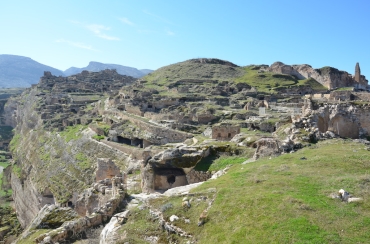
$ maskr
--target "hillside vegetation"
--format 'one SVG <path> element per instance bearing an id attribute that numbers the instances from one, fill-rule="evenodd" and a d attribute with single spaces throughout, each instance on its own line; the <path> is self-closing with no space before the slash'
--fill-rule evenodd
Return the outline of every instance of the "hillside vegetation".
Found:
<path id="1" fill-rule="evenodd" d="M 195 59 L 178 63 L 163 67 L 142 78 L 142 79 L 148 82 L 144 86 L 148 88 L 163 90 L 167 87 L 173 85 L 176 81 L 193 79 L 198 80 L 203 80 L 207 81 L 212 80 L 219 82 L 227 81 L 231 83 L 245 83 L 257 89 L 261 93 L 277 93 L 278 90 L 282 88 L 305 87 L 310 87 L 315 91 L 325 91 L 328 89 L 312 78 L 304 80 L 298 80 L 295 76 L 279 74 L 269 72 L 261 71 L 262 65 L 252 65 L 241 67 L 226 61 L 211 59 Z"/>
<path id="2" fill-rule="evenodd" d="M 181 197 L 168 197 L 152 200 L 150 205 L 163 210 L 165 220 L 175 213 L 180 219 L 175 224 L 189 233 L 200 243 L 367 243 L 370 237 L 368 226 L 370 222 L 369 199 L 370 188 L 369 159 L 370 153 L 365 145 L 348 140 L 332 140 L 322 142 L 303 149 L 293 154 L 286 154 L 276 158 L 259 160 L 255 162 L 243 165 L 239 163 L 230 168 L 227 174 L 216 180 L 209 180 L 193 191 L 191 196 L 191 208 L 187 210 L 181 206 Z M 140 236 L 149 233 L 165 238 L 182 243 L 182 237 L 172 235 L 165 237 L 156 222 L 153 222 L 147 210 L 135 210 L 133 216 L 123 228 L 133 240 L 137 240 L 140 244 Z M 357 197 L 361 197 L 365 200 L 360 203 L 348 203 L 342 202 L 338 199 L 334 199 L 329 195 L 336 195 L 341 187 Z M 207 205 L 199 200 L 199 196 L 203 198 L 216 198 L 208 213 L 207 220 L 203 227 L 197 227 L 198 218 Z M 190 219 L 190 224 L 184 223 L 184 219 Z"/>

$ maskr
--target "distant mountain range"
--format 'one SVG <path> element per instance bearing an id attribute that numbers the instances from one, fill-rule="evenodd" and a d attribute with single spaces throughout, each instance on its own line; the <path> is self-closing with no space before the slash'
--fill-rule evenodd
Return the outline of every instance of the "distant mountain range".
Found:
<path id="1" fill-rule="evenodd" d="M 96 62 L 90 62 L 88 66 L 81 68 L 72 67 L 64 71 L 59 70 L 54 68 L 40 63 L 28 57 L 13 55 L 8 55 L 4 54 L 0 56 L 0 88 L 21 87 L 29 87 L 33 84 L 38 83 L 40 78 L 44 73 L 44 71 L 50 71 L 53 75 L 58 76 L 67 76 L 79 73 L 84 70 L 93 71 L 100 71 L 106 69 L 116 69 L 119 74 L 131 76 L 137 78 L 144 76 L 153 70 L 145 69 L 139 70 L 135 68 L 131 67 L 124 66 L 116 64 L 107 64 Z"/>
<path id="2" fill-rule="evenodd" d="M 50 71 L 52 74 L 57 76 L 64 75 L 62 71 L 43 64 L 37 62 L 28 57 L 19 56 L 13 55 L 0 55 L 0 88 L 19 87 L 28 87 L 32 84 L 38 83 L 39 79 L 44 73 L 44 71 Z"/>
<path id="3" fill-rule="evenodd" d="M 139 70 L 135 68 L 114 64 L 107 64 L 91 61 L 88 66 L 81 68 L 72 67 L 64 71 L 64 75 L 67 76 L 79 73 L 85 70 L 96 72 L 106 69 L 116 69 L 119 74 L 131 76 L 137 78 L 144 76 L 153 71 L 147 69 Z"/>

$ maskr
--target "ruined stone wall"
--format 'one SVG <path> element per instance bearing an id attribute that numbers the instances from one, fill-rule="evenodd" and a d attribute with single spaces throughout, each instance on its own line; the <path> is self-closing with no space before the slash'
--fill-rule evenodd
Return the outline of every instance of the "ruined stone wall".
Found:
<path id="1" fill-rule="evenodd" d="M 212 139 L 214 139 L 224 141 L 228 141 L 232 139 L 235 135 L 240 133 L 240 126 L 230 125 L 217 125 L 212 127 Z"/>
<path id="2" fill-rule="evenodd" d="M 212 173 L 208 171 L 207 172 L 201 171 L 195 171 L 194 169 L 190 171 L 186 176 L 188 183 L 191 184 L 205 181 L 211 178 L 212 177 Z"/>
<path id="3" fill-rule="evenodd" d="M 327 104 L 314 110 L 309 109 L 305 109 L 306 115 L 309 114 L 311 115 L 310 123 L 317 127 L 320 133 L 326 133 L 328 130 L 342 137 L 355 139 L 360 138 L 367 136 L 370 131 L 370 107 L 362 107 L 356 106 L 349 104 L 343 104 L 339 103 L 337 104 Z"/>
<path id="4" fill-rule="evenodd" d="M 353 92 L 352 95 L 353 95 L 355 100 L 360 100 L 370 102 L 370 93 L 366 92 Z"/>
<path id="5" fill-rule="evenodd" d="M 350 91 L 332 91 L 330 94 L 330 100 L 341 101 L 347 101 L 351 100 L 351 96 L 352 92 Z"/>

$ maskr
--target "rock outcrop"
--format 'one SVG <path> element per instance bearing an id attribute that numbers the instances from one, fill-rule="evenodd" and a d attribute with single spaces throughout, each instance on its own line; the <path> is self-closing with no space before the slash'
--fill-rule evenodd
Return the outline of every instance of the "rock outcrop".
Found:
<path id="1" fill-rule="evenodd" d="M 355 77 L 344 71 L 339 70 L 331 67 L 324 67 L 320 69 L 315 69 L 310 66 L 306 64 L 300 65 L 287 65 L 281 62 L 274 62 L 270 67 L 266 69 L 271 72 L 296 76 L 299 79 L 305 79 L 312 78 L 314 79 L 329 89 L 344 87 L 356 87 L 357 89 L 361 89 L 366 90 L 368 82 L 364 76 L 358 75 Z"/>
<path id="2" fill-rule="evenodd" d="M 275 156 L 276 156 L 280 155 L 282 151 L 281 151 L 278 140 L 277 140 L 273 138 L 261 138 L 261 139 L 255 142 L 256 146 L 256 150 L 253 156 L 253 159 L 258 159 L 262 157 Z"/>
<path id="3" fill-rule="evenodd" d="M 196 165 L 202 158 L 208 156 L 210 152 L 208 147 L 203 148 L 180 146 L 181 147 L 166 150 L 155 155 L 142 164 L 142 192 L 151 192 L 155 190 L 166 190 L 170 188 L 189 184 L 186 176 Z"/>

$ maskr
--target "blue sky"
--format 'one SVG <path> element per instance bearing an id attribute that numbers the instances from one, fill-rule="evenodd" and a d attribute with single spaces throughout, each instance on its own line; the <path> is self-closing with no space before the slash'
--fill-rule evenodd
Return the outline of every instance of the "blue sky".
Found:
<path id="1" fill-rule="evenodd" d="M 72 66 L 83 67 L 90 61 L 119 64 L 139 68 L 157 69 L 163 66 L 193 58 L 203 57 L 225 59 L 238 65 L 261 64 L 271 64 L 276 61 L 281 61 L 287 64 L 309 64 L 316 68 L 330 66 L 353 73 L 356 62 L 360 63 L 362 73 L 370 78 L 370 0 L 327 0 L 323 1 L 277 0 L 244 1 L 240 0 L 146 0 L 112 0 L 108 1 L 76 0 L 50 1 L 4 0 L 0 5 L 0 54 L 12 54 L 30 57 L 39 62 L 63 70 Z"/>

